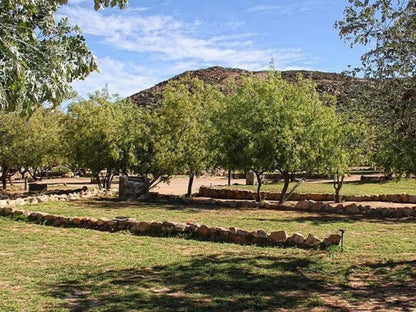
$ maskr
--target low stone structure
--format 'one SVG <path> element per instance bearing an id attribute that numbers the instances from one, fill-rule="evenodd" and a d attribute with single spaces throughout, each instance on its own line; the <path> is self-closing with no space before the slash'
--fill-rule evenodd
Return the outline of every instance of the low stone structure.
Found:
<path id="1" fill-rule="evenodd" d="M 233 189 L 227 188 L 209 187 L 201 186 L 199 192 L 199 196 L 204 197 L 223 199 L 251 200 L 256 198 L 256 194 L 254 191 Z M 343 195 L 342 198 L 345 201 L 363 202 L 370 201 L 390 202 L 397 203 L 416 203 L 416 196 L 403 193 L 404 194 L 393 194 L 371 195 Z M 334 194 L 310 194 L 292 193 L 290 200 L 297 201 L 307 200 L 322 201 L 334 201 Z M 268 200 L 273 200 L 278 201 L 280 198 L 280 192 L 261 192 L 261 198 Z"/>
<path id="2" fill-rule="evenodd" d="M 58 227 L 75 227 L 109 232 L 128 231 L 134 235 L 165 236 L 177 235 L 184 238 L 245 245 L 276 246 L 284 247 L 315 248 L 325 249 L 329 246 L 335 245 L 339 245 L 341 238 L 340 234 L 332 234 L 322 240 L 311 234 L 305 239 L 303 235 L 299 233 L 295 233 L 289 237 L 285 231 L 278 231 L 270 233 L 260 229 L 253 231 L 249 231 L 233 227 L 227 229 L 222 227 L 214 227 L 191 223 L 176 223 L 167 221 L 161 222 L 138 221 L 134 218 L 124 217 L 117 217 L 111 220 L 102 218 L 99 219 L 86 217 L 68 217 L 39 212 L 33 212 L 25 210 L 21 210 L 10 207 L 2 207 L 0 210 L 0 215 L 23 220 L 34 223 Z"/>
<path id="3" fill-rule="evenodd" d="M 120 176 L 119 179 L 119 198 L 123 199 L 134 198 L 138 198 L 142 195 L 146 193 L 148 191 L 149 183 L 147 179 L 143 177 L 127 176 Z"/>

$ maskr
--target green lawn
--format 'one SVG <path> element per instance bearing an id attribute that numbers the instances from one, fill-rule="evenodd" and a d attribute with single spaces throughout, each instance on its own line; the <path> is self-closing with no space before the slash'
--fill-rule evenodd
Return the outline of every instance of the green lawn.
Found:
<path id="1" fill-rule="evenodd" d="M 0 311 L 212 311 L 271 310 L 280 308 L 307 311 L 317 306 L 326 311 L 341 307 L 353 310 L 359 307 L 371 308 L 371 302 L 387 310 L 410 308 L 416 304 L 415 284 L 416 276 L 416 233 L 415 220 L 370 220 L 340 216 L 325 216 L 309 213 L 271 211 L 254 209 L 219 209 L 156 204 L 152 205 L 111 201 L 82 201 L 78 202 L 58 202 L 29 206 L 25 209 L 68 215 L 104 217 L 129 216 L 142 220 L 193 222 L 222 226 L 234 225 L 246 229 L 285 230 L 289 232 L 313 233 L 323 236 L 340 228 L 346 229 L 346 246 L 344 254 L 337 249 L 324 251 L 256 247 L 196 241 L 179 238 L 160 238 L 131 235 L 125 232 L 109 233 L 80 229 L 53 228 L 0 217 Z"/>
<path id="2" fill-rule="evenodd" d="M 416 195 L 416 179 L 412 178 L 413 179 L 403 179 L 399 181 L 390 181 L 374 183 L 348 182 L 344 182 L 341 192 L 344 195 L 370 195 L 393 194 L 397 194 L 406 193 L 412 195 Z M 334 191 L 332 183 L 322 182 L 318 183 L 304 182 L 296 190 L 297 193 L 327 193 L 332 194 Z M 283 183 L 278 183 L 274 184 L 266 184 L 262 186 L 262 191 L 273 191 L 280 192 L 283 186 Z M 256 190 L 256 186 L 234 185 L 231 187 L 236 188 Z M 296 183 L 291 183 L 290 188 L 295 184 Z"/>

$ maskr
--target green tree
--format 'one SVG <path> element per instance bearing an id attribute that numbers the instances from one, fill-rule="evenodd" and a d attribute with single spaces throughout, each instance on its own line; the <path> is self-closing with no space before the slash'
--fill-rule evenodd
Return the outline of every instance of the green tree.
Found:
<path id="1" fill-rule="evenodd" d="M 11 111 L 23 109 L 28 112 L 47 101 L 55 105 L 60 104 L 71 92 L 70 84 L 73 80 L 85 78 L 89 73 L 97 68 L 94 57 L 88 49 L 78 27 L 71 26 L 66 19 L 56 20 L 55 15 L 58 5 L 52 1 L 29 0 L 1 0 L 0 6 L 0 109 Z"/>
<path id="2" fill-rule="evenodd" d="M 217 111 L 221 104 L 222 93 L 215 87 L 205 83 L 197 78 L 185 77 L 179 80 L 170 82 L 164 90 L 162 105 L 153 111 L 153 124 L 152 133 L 154 137 L 154 155 L 159 173 L 163 173 L 165 177 L 179 173 L 186 173 L 189 177 L 187 196 L 191 196 L 194 177 L 199 175 L 212 164 L 212 153 L 208 147 L 211 134 L 213 129 L 211 117 L 213 113 Z"/>
<path id="3" fill-rule="evenodd" d="M 377 78 L 377 83 L 373 84 L 373 88 L 369 89 L 367 98 L 362 101 L 365 109 L 370 110 L 375 125 L 379 125 L 379 134 L 380 148 L 376 158 L 380 164 L 393 170 L 400 174 L 414 172 L 416 159 L 410 155 L 416 155 L 416 121 L 414 117 L 416 113 L 416 43 L 416 0 L 403 0 L 399 1 L 389 0 L 366 0 L 364 1 L 350 1 L 350 5 L 344 10 L 344 19 L 336 22 L 341 38 L 350 43 L 352 47 L 356 45 L 365 45 L 369 46 L 369 51 L 362 56 L 362 67 L 354 69 L 354 73 L 362 71 L 366 76 Z M 393 161 L 396 157 L 393 153 L 403 155 L 404 151 L 408 157 L 401 157 L 401 161 Z"/>
<path id="4" fill-rule="evenodd" d="M 43 108 L 40 108 L 29 116 L 23 117 L 17 112 L 0 112 L 0 164 L 2 168 L 2 181 L 3 189 L 6 189 L 6 180 L 8 173 L 13 172 L 22 167 L 34 176 L 37 168 L 59 164 L 63 161 L 62 124 L 63 115 L 61 112 Z"/>
<path id="5" fill-rule="evenodd" d="M 285 179 L 281 194 L 281 202 L 286 201 L 291 174 L 300 173 L 323 172 L 326 168 L 326 160 L 324 150 L 331 149 L 332 137 L 327 133 L 327 128 L 337 124 L 335 106 L 331 103 L 332 99 L 325 97 L 322 101 L 313 83 L 300 77 L 296 83 L 292 84 L 283 80 L 278 73 L 270 73 L 266 78 L 252 77 L 244 78 L 241 84 L 236 86 L 234 94 L 229 96 L 224 110 L 221 114 L 222 122 L 217 123 L 220 138 L 219 149 L 223 154 L 223 158 L 232 169 L 251 170 L 256 174 L 258 182 L 256 201 L 260 201 L 260 191 L 262 184 L 262 174 L 267 171 L 279 171 Z"/>
<path id="6" fill-rule="evenodd" d="M 140 131 L 141 110 L 128 101 L 110 97 L 105 90 L 91 94 L 89 100 L 82 100 L 71 104 L 68 111 L 68 117 L 66 125 L 66 134 L 68 150 L 68 156 L 74 164 L 91 169 L 93 175 L 96 179 L 100 188 L 110 188 L 112 180 L 115 174 L 122 170 L 133 167 L 137 165 L 136 151 L 142 140 L 136 137 Z M 102 170 L 106 170 L 106 174 L 102 182 L 99 175 Z"/>

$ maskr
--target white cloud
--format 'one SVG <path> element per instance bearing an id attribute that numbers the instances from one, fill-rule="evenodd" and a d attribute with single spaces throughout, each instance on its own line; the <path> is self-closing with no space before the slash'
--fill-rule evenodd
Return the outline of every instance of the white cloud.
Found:
<path id="1" fill-rule="evenodd" d="M 150 69 L 141 67 L 136 65 L 115 60 L 108 57 L 102 59 L 98 59 L 99 68 L 100 72 L 95 72 L 91 74 L 84 80 L 78 80 L 73 83 L 73 87 L 79 94 L 79 95 L 84 97 L 88 94 L 101 89 L 107 85 L 111 95 L 116 93 L 123 97 L 131 95 L 139 91 L 150 87 L 157 83 L 157 75 Z"/>
<path id="2" fill-rule="evenodd" d="M 262 5 L 258 5 L 253 7 L 252 7 L 247 10 L 250 12 L 268 12 L 278 10 L 282 8 L 279 6 Z"/>
<path id="3" fill-rule="evenodd" d="M 265 49 L 254 47 L 252 40 L 247 39 L 255 34 L 238 34 L 203 37 L 198 33 L 198 26 L 203 22 L 197 21 L 192 24 L 185 24 L 170 16 L 162 15 L 143 15 L 136 12 L 132 14 L 128 11 L 105 14 L 76 6 L 62 8 L 60 13 L 69 17 L 71 22 L 80 26 L 85 34 L 97 36 L 105 43 L 117 49 L 138 53 L 149 53 L 164 61 L 182 62 L 191 60 L 202 64 L 209 63 L 215 65 L 221 65 L 233 67 L 240 67 L 244 65 L 246 69 L 256 69 L 261 64 L 267 64 L 272 54 L 281 55 L 280 59 L 276 58 L 275 62 L 282 62 L 282 66 L 289 62 L 302 59 L 302 50 L 290 48 L 273 49 L 269 48 Z"/>

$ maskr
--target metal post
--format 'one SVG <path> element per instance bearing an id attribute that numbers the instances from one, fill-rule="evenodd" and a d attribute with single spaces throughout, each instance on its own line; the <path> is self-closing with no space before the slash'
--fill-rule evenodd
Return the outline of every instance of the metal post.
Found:
<path id="1" fill-rule="evenodd" d="M 339 230 L 341 233 L 341 252 L 345 251 L 344 250 L 344 234 L 345 230 L 343 229 L 339 229 Z"/>

